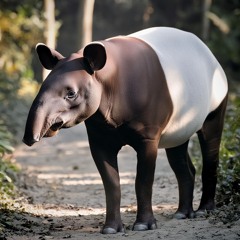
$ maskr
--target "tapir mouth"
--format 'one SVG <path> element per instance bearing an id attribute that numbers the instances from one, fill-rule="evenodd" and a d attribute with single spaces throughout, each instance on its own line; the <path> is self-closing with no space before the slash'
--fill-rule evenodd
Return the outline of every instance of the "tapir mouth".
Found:
<path id="1" fill-rule="evenodd" d="M 57 134 L 60 129 L 61 129 L 63 125 L 63 121 L 59 121 L 61 122 L 56 122 L 52 125 L 50 127 L 43 136 L 44 137 L 51 137 Z"/>
<path id="2" fill-rule="evenodd" d="M 56 131 L 60 129 L 63 125 L 63 121 L 59 121 L 61 122 L 57 122 L 53 124 L 50 128 L 52 131 Z"/>

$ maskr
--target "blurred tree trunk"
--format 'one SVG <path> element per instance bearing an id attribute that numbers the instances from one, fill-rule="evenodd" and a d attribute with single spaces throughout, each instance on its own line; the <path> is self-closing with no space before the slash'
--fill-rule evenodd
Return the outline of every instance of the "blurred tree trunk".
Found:
<path id="1" fill-rule="evenodd" d="M 50 47 L 51 48 L 55 49 L 56 41 L 56 36 L 55 17 L 55 4 L 54 0 L 44 0 L 44 11 L 46 22 L 46 29 L 44 34 L 45 36 L 46 41 L 46 45 Z M 46 78 L 50 71 L 45 69 L 43 69 L 43 80 Z"/>
<path id="2" fill-rule="evenodd" d="M 80 48 L 92 41 L 92 34 L 93 16 L 94 6 L 95 0 L 83 0 L 81 1 L 82 3 L 78 6 L 80 7 L 79 12 L 79 25 L 80 23 L 79 30 L 79 48 Z"/>
<path id="3" fill-rule="evenodd" d="M 203 5 L 202 22 L 202 38 L 205 42 L 206 41 L 208 40 L 209 30 L 209 19 L 208 15 L 210 7 L 211 7 L 212 1 L 213 0 L 205 0 L 203 1 Z"/>

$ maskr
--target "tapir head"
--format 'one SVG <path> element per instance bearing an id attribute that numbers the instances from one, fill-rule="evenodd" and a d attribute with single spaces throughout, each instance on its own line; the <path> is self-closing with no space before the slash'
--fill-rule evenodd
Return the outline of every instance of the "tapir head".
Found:
<path id="1" fill-rule="evenodd" d="M 30 146 L 41 139 L 43 137 L 49 137 L 53 136 L 62 128 L 66 128 L 71 127 L 83 121 L 96 112 L 100 104 L 101 98 L 102 88 L 95 76 L 95 71 L 99 70 L 104 67 L 106 60 L 106 53 L 104 45 L 99 42 L 88 44 L 84 49 L 83 49 L 67 58 L 65 58 L 57 51 L 49 48 L 43 44 L 39 44 L 36 46 L 36 50 L 42 65 L 47 69 L 52 70 L 42 85 L 34 101 L 33 102 L 28 115 L 23 142 Z"/>

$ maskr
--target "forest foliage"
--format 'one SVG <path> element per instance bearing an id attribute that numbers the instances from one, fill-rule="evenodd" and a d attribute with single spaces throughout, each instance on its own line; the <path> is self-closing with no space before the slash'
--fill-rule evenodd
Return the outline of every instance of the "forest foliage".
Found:
<path id="1" fill-rule="evenodd" d="M 204 1 L 188 0 L 159 1 L 154 0 L 95 0 L 95 4 L 93 20 L 93 36 L 94 40 L 100 39 L 120 34 L 127 34 L 150 26 L 167 26 L 180 28 L 194 33 L 202 39 L 203 25 L 203 16 L 207 16 L 209 27 L 207 36 L 204 40 L 217 57 L 227 73 L 230 83 L 235 82 L 238 89 L 240 82 L 239 76 L 240 72 L 240 30 L 239 26 L 240 18 L 240 2 L 236 0 L 218 0 L 212 1 L 209 11 L 204 13 L 202 5 Z M 4 189 L 3 182 L 11 189 L 11 184 L 6 171 L 6 153 L 11 152 L 10 142 L 14 139 L 20 139 L 22 134 L 29 104 L 38 87 L 34 68 L 35 62 L 34 48 L 36 43 L 44 41 L 44 26 L 45 21 L 43 7 L 43 1 L 35 0 L 0 0 L 0 113 L 0 191 Z M 235 200 L 232 196 L 239 200 L 240 177 L 240 164 L 239 146 L 240 130 L 239 93 L 233 89 L 234 100 L 231 100 L 228 108 L 221 152 L 220 177 L 218 192 L 220 197 L 219 201 L 225 204 Z M 72 33 L 78 26 L 68 21 L 72 14 L 64 14 L 69 10 L 75 12 L 77 0 L 69 1 L 56 1 L 56 17 L 60 25 L 57 47 L 71 47 Z M 71 36 L 63 31 L 66 22 L 70 24 L 64 29 L 69 29 Z M 14 138 L 9 137 L 14 133 Z"/>
<path id="2" fill-rule="evenodd" d="M 220 160 L 218 176 L 218 183 L 219 181 L 217 192 L 217 202 L 218 206 L 221 206 L 231 204 L 239 205 L 240 201 L 240 153 L 239 149 L 240 143 L 240 99 L 239 95 L 233 94 L 229 96 L 229 101 L 225 119 L 225 124 L 222 139 L 220 153 Z"/>

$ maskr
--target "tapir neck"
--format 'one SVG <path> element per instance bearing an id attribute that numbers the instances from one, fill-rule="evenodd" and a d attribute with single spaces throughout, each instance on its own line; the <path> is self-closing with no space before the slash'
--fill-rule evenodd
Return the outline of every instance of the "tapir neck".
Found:
<path id="1" fill-rule="evenodd" d="M 101 102 L 98 110 L 100 111 L 101 115 L 103 115 L 107 122 L 115 126 L 117 126 L 117 124 L 113 118 L 113 106 L 116 102 L 117 92 L 120 86 L 118 85 L 120 84 L 119 79 L 119 70 L 114 54 L 114 46 L 115 45 L 110 42 L 106 41 L 104 41 L 104 45 L 105 45 L 108 56 L 106 64 L 102 70 L 95 72 L 95 78 L 102 86 Z M 113 56 L 112 54 L 113 51 Z"/>

